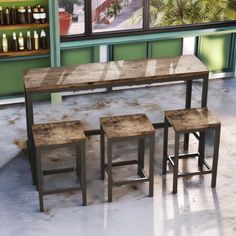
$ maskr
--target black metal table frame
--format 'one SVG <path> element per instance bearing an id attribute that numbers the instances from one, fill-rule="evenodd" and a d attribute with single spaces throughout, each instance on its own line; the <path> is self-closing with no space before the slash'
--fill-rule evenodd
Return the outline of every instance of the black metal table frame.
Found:
<path id="1" fill-rule="evenodd" d="M 112 85 L 110 80 L 108 84 L 104 83 L 101 85 L 92 85 L 94 84 L 89 85 L 85 84 L 84 86 L 80 85 L 76 87 L 75 85 L 71 88 L 67 89 L 57 88 L 40 91 L 28 91 L 25 87 L 25 94 L 26 116 L 27 128 L 28 146 L 31 168 L 32 173 L 33 183 L 36 184 L 36 174 L 35 150 L 33 143 L 32 126 L 34 124 L 33 103 L 33 98 L 32 100 L 33 95 L 42 94 L 54 93 L 59 92 L 66 92 L 84 90 L 88 90 L 102 88 L 109 89 L 112 87 L 129 86 L 150 84 L 157 83 L 161 83 L 182 81 L 186 82 L 185 109 L 191 108 L 192 92 L 192 84 L 194 80 L 202 79 L 203 81 L 202 86 L 201 107 L 207 107 L 208 86 L 209 80 L 209 72 L 207 75 L 203 76 L 196 75 L 189 79 L 187 73 L 185 77 L 177 78 L 179 77 L 173 78 L 153 79 L 153 78 L 149 80 L 148 77 L 145 82 L 143 81 L 138 82 L 136 81 L 133 83 L 129 81 L 123 82 L 125 81 L 119 82 L 115 81 Z M 85 134 L 88 136 L 95 135 L 99 135 L 101 130 L 97 129 L 95 130 L 85 130 Z M 187 133 L 184 138 L 184 150 L 188 150 L 189 139 L 189 135 Z M 164 127 L 164 121 L 159 123 L 155 123 L 153 124 L 156 129 Z M 205 139 L 204 135 L 201 135 L 200 139 L 204 140 Z M 201 153 L 204 153 L 203 149 Z"/>

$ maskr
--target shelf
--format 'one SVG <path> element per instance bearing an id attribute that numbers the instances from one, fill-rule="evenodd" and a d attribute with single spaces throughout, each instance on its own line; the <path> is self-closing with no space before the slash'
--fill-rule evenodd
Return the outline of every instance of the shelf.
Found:
<path id="1" fill-rule="evenodd" d="M 0 58 L 8 58 L 13 57 L 26 56 L 41 55 L 45 55 L 50 53 L 50 49 L 41 49 L 39 50 L 26 51 L 22 51 L 12 52 L 13 51 L 7 52 L 0 52 Z"/>
<path id="2" fill-rule="evenodd" d="M 48 23 L 42 24 L 38 24 L 32 23 L 34 24 L 24 24 L 8 25 L 0 26 L 0 30 L 7 30 L 22 29 L 29 29 L 33 28 L 31 29 L 45 28 L 49 28 L 49 24 Z"/>

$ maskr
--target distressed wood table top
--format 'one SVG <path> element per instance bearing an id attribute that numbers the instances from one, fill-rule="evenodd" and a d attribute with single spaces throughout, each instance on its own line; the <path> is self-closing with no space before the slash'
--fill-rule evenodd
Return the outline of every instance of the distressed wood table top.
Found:
<path id="1" fill-rule="evenodd" d="M 133 137 L 150 134 L 155 132 L 155 130 L 152 124 L 149 120 L 146 114 L 133 114 L 131 115 L 118 116 L 104 117 L 100 118 L 100 122 L 105 134 L 106 134 L 107 138 L 116 138 L 129 137 Z"/>
<path id="2" fill-rule="evenodd" d="M 208 76 L 209 72 L 206 66 L 194 55 L 186 55 L 184 56 L 161 58 L 153 58 L 140 60 L 124 61 L 116 61 L 101 63 L 92 63 L 73 66 L 53 68 L 44 68 L 32 69 L 25 72 L 24 77 L 25 90 L 32 93 L 65 91 L 69 91 L 87 89 L 92 89 L 104 87 L 110 87 L 152 83 L 157 82 L 163 82 L 184 80 L 204 77 Z"/>
<path id="3" fill-rule="evenodd" d="M 220 125 L 220 121 L 206 108 L 193 108 L 191 109 L 183 109 L 179 110 L 167 111 L 165 112 L 165 116 L 168 120 L 176 132 L 190 132 L 198 130 L 198 131 L 209 128 L 213 128 L 218 126 Z"/>
<path id="4" fill-rule="evenodd" d="M 70 144 L 86 140 L 86 137 L 84 133 L 83 127 L 80 121 L 66 121 L 62 122 L 58 122 L 41 124 L 36 124 L 32 126 L 33 134 L 36 148 L 37 147 L 43 147 L 55 145 Z"/>

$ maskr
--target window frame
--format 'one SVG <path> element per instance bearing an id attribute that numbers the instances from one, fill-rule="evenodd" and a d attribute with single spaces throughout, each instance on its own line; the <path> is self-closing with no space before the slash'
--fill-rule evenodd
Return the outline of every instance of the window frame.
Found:
<path id="1" fill-rule="evenodd" d="M 113 37 L 132 36 L 138 35 L 151 34 L 169 32 L 184 31 L 197 30 L 201 30 L 215 28 L 222 28 L 232 26 L 236 26 L 236 20 L 229 20 L 217 22 L 212 22 L 195 24 L 181 25 L 172 26 L 158 27 L 150 27 L 150 17 L 149 13 L 150 5 L 150 0 L 142 0 L 143 8 L 143 24 L 142 28 L 138 29 L 134 29 L 100 32 L 92 32 L 92 7 L 91 0 L 84 0 L 84 11 L 85 17 L 84 21 L 85 27 L 85 32 L 82 34 L 77 34 L 60 36 L 60 42 L 68 42 L 80 40 L 98 39 L 105 38 Z"/>

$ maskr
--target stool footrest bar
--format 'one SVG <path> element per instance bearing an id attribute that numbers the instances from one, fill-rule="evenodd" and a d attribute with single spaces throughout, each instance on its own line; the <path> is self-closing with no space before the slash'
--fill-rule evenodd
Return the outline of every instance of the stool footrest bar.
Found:
<path id="1" fill-rule="evenodd" d="M 130 180 L 127 180 L 115 181 L 111 184 L 114 186 L 116 186 L 127 185 L 135 183 L 144 182 L 148 182 L 149 180 L 149 178 L 145 177 L 143 178 L 138 178 Z"/>
<path id="2" fill-rule="evenodd" d="M 182 173 L 178 174 L 178 177 L 195 176 L 193 175 L 203 175 L 213 173 L 213 171 L 212 170 L 209 170 L 205 171 L 199 171 L 188 173 Z"/>
<path id="3" fill-rule="evenodd" d="M 62 189 L 57 189 L 53 190 L 43 191 L 43 195 L 50 195 L 60 193 L 73 191 L 77 191 L 81 188 L 79 187 L 72 187 L 68 188 Z"/>
<path id="4" fill-rule="evenodd" d="M 49 175 L 61 173 L 72 172 L 76 171 L 75 170 L 75 168 L 73 167 L 70 167 L 66 168 L 55 169 L 49 170 L 43 170 L 43 175 Z"/>

